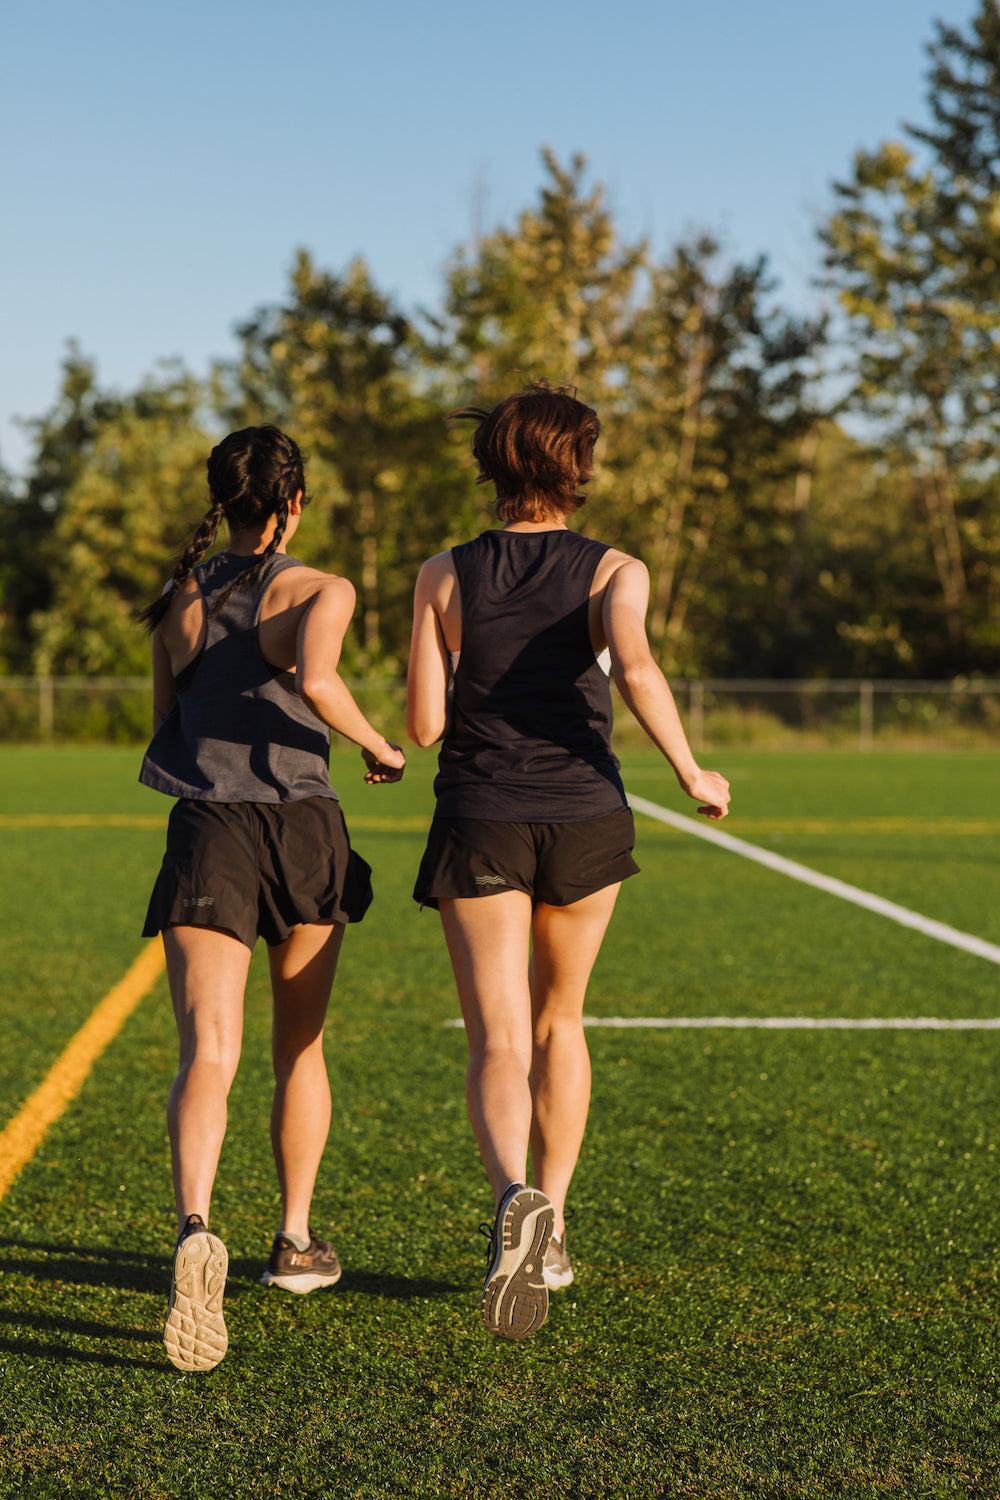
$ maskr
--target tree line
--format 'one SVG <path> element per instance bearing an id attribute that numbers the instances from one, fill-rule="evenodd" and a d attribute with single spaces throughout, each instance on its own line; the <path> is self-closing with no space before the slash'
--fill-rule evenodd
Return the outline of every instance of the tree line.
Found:
<path id="1" fill-rule="evenodd" d="M 393 675 L 406 663 L 412 585 L 421 559 L 491 525 L 490 495 L 475 484 L 467 431 L 449 427 L 449 409 L 490 402 L 536 377 L 572 387 L 602 416 L 599 466 L 576 525 L 643 558 L 651 571 L 650 641 L 669 674 L 711 677 L 947 677 L 997 674 L 1000 653 L 1000 0 L 984 0 L 965 31 L 939 24 L 929 49 L 929 124 L 857 156 L 821 229 L 827 314 L 801 318 L 782 307 L 765 258 L 731 264 L 710 235 L 691 236 L 658 257 L 644 241 L 626 242 L 582 155 L 563 163 L 546 150 L 539 196 L 515 218 L 455 250 L 437 308 L 411 314 L 379 289 L 363 259 L 335 273 L 298 251 L 283 300 L 257 310 L 238 330 L 237 353 L 202 380 L 171 364 L 127 394 L 101 388 L 92 360 L 70 345 L 54 407 L 32 423 L 32 461 L 23 482 L 0 474 L 0 672 L 88 675 L 144 673 L 149 652 L 134 617 L 157 592 L 206 504 L 204 458 L 223 430 L 269 420 L 290 431 L 304 450 L 313 509 L 295 544 L 299 557 L 352 578 L 360 596 L 348 670 Z"/>

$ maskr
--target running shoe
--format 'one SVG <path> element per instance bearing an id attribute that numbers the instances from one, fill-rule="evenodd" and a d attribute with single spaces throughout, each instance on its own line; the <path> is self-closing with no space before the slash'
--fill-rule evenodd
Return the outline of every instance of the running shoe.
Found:
<path id="1" fill-rule="evenodd" d="M 548 1309 L 548 1293 L 543 1273 L 543 1266 L 554 1223 L 554 1209 L 548 1197 L 538 1190 L 515 1183 L 508 1188 L 498 1207 L 491 1236 L 490 1261 L 481 1303 L 481 1312 L 486 1328 L 504 1338 L 516 1340 L 529 1336 L 544 1323 Z"/>
<path id="2" fill-rule="evenodd" d="M 199 1215 L 190 1215 L 178 1238 L 174 1255 L 171 1290 L 163 1337 L 167 1356 L 181 1371 L 205 1371 L 213 1368 L 224 1358 L 228 1345 L 228 1337 L 222 1310 L 228 1265 L 227 1251 L 221 1239 L 210 1233 Z"/>
<path id="3" fill-rule="evenodd" d="M 280 1233 L 275 1236 L 267 1268 L 260 1279 L 266 1285 L 274 1285 L 292 1292 L 303 1294 L 325 1286 L 332 1286 L 340 1279 L 342 1272 L 335 1250 L 330 1244 L 319 1239 L 310 1228 L 310 1243 L 302 1252 L 287 1238 Z"/>
<path id="4" fill-rule="evenodd" d="M 561 1239 L 553 1235 L 547 1248 L 543 1268 L 544 1280 L 550 1291 L 568 1287 L 574 1280 L 574 1273 L 571 1261 L 565 1246 L 565 1230 Z"/>

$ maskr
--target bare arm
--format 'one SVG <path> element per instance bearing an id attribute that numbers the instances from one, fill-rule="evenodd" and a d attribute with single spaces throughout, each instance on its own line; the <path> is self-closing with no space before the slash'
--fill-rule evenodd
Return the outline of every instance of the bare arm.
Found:
<path id="1" fill-rule="evenodd" d="M 652 656 L 645 631 L 645 616 L 649 594 L 649 580 L 645 565 L 631 557 L 614 572 L 606 587 L 602 610 L 602 625 L 611 655 L 613 677 L 624 702 L 673 768 L 683 790 L 703 805 L 697 810 L 715 820 L 728 814 L 729 784 L 719 773 L 701 770 L 692 754 L 669 686 Z"/>
<path id="2" fill-rule="evenodd" d="M 180 588 L 166 587 L 171 593 L 169 608 L 152 636 L 154 705 L 153 710 L 153 733 L 161 726 L 176 698 L 175 679 L 197 656 L 204 644 L 206 627 L 204 605 L 200 589 L 194 578 L 188 578 Z"/>
<path id="3" fill-rule="evenodd" d="M 421 567 L 415 588 L 414 617 L 408 672 L 407 733 L 416 744 L 426 747 L 440 739 L 445 730 L 447 714 L 447 694 L 450 671 L 450 659 L 444 620 L 456 582 L 450 554 L 445 553 L 431 559 Z"/>
<path id="4" fill-rule="evenodd" d="M 296 647 L 296 686 L 302 698 L 325 723 L 360 747 L 368 769 L 367 781 L 391 781 L 400 779 L 406 761 L 403 752 L 384 738 L 363 715 L 338 671 L 344 636 L 352 617 L 355 601 L 355 589 L 346 579 L 334 577 L 318 589 L 304 612 L 298 628 Z"/>
<path id="5" fill-rule="evenodd" d="M 158 628 L 152 638 L 153 690 L 153 733 L 158 730 L 172 707 L 176 696 L 173 672 L 168 651 Z"/>

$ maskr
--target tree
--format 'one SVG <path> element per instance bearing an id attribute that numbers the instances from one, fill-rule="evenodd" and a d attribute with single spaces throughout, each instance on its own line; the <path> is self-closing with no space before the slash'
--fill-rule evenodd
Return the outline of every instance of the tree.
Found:
<path id="1" fill-rule="evenodd" d="M 240 362 L 223 372 L 231 390 L 226 414 L 233 425 L 270 420 L 288 428 L 309 458 L 308 483 L 327 509 L 329 526 L 312 523 L 302 532 L 301 556 L 317 565 L 342 571 L 359 586 L 361 652 L 353 665 L 365 669 L 378 662 L 391 669 L 400 668 L 407 650 L 413 579 L 420 559 L 441 545 L 442 516 L 458 493 L 468 509 L 468 484 L 448 454 L 442 408 L 421 381 L 422 342 L 413 324 L 374 286 L 364 262 L 357 259 L 341 277 L 316 268 L 306 251 L 299 251 L 292 273 L 288 301 L 262 310 L 240 330 L 243 348 Z"/>
<path id="2" fill-rule="evenodd" d="M 911 474 L 911 516 L 923 536 L 925 561 L 908 585 L 923 592 L 930 623 L 920 653 L 923 670 L 967 670 L 971 662 L 992 669 L 1000 662 L 1000 634 L 995 603 L 1000 575 L 997 486 L 1000 475 L 1000 407 L 997 372 L 1000 336 L 1000 5 L 997 0 L 983 0 L 967 34 L 938 23 L 936 41 L 929 46 L 931 128 L 905 127 L 912 146 L 892 142 L 856 157 L 852 179 L 836 186 L 840 205 L 823 229 L 828 283 L 838 294 L 856 359 L 847 406 L 863 416 L 882 448 L 891 449 Z"/>
<path id="3" fill-rule="evenodd" d="M 27 481 L 19 486 L 8 480 L 0 509 L 0 541 L 2 545 L 4 657 L 12 671 L 26 673 L 33 670 L 33 618 L 51 604 L 58 548 L 53 533 L 68 493 L 86 466 L 100 426 L 117 412 L 117 399 L 99 389 L 93 364 L 71 341 L 64 359 L 59 393 L 51 411 L 26 424 L 32 435 L 33 453 Z"/>
<path id="4" fill-rule="evenodd" d="M 545 377 L 554 385 L 577 386 L 597 403 L 620 367 L 645 246 L 621 245 L 600 184 L 585 192 L 586 158 L 576 154 L 565 169 L 548 149 L 541 154 L 547 176 L 537 205 L 520 213 L 515 228 L 498 228 L 458 251 L 448 272 L 444 313 L 437 326 L 441 341 L 440 356 L 458 380 L 459 394 L 491 403 L 532 378 Z"/>
<path id="5" fill-rule="evenodd" d="M 545 151 L 546 175 L 537 205 L 523 211 L 512 228 L 499 227 L 459 252 L 449 273 L 445 311 L 439 325 L 441 365 L 454 371 L 456 396 L 486 405 L 535 376 L 570 385 L 600 412 L 604 434 L 583 524 L 643 557 L 652 573 L 651 639 L 664 667 L 701 669 L 712 649 L 724 661 L 728 648 L 725 608 L 716 600 L 704 622 L 714 638 L 711 648 L 688 629 L 693 614 L 724 582 L 709 566 L 715 549 L 744 544 L 750 511 L 769 518 L 783 477 L 798 461 L 795 440 L 813 420 L 806 401 L 808 361 L 821 335 L 820 325 L 795 324 L 772 307 L 765 262 L 723 269 L 717 245 L 707 236 L 681 246 L 657 265 L 644 244 L 622 244 L 600 187 L 585 187 L 586 159 L 577 155 L 566 168 Z M 768 577 L 783 540 L 767 518 Z"/>
<path id="6" fill-rule="evenodd" d="M 766 641 L 765 621 L 773 613 L 775 577 L 788 570 L 787 553 L 795 538 L 778 511 L 786 479 L 803 465 L 802 441 L 817 423 L 809 399 L 811 364 L 822 336 L 822 324 L 792 320 L 774 306 L 765 260 L 727 268 L 720 264 L 719 245 L 705 236 L 681 246 L 651 270 L 648 294 L 637 307 L 625 343 L 624 379 L 609 404 L 607 471 L 594 496 L 603 531 L 643 557 L 651 573 L 650 640 L 666 670 L 704 671 L 713 658 L 717 669 L 758 672 L 768 657 L 773 672 L 776 646 Z"/>
<path id="7" fill-rule="evenodd" d="M 37 674 L 94 675 L 142 674 L 148 671 L 149 646 L 135 616 L 155 597 L 172 570 L 174 557 L 208 505 L 204 464 L 212 443 L 203 426 L 204 388 L 182 371 L 169 371 L 128 397 L 108 403 L 96 414 L 82 450 L 66 468 L 75 470 L 59 497 L 45 545 L 47 600 L 31 617 L 31 668 Z"/>

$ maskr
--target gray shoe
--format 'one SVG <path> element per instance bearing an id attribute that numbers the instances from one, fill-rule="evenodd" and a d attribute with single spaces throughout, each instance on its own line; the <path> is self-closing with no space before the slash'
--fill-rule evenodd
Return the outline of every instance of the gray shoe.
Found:
<path id="1" fill-rule="evenodd" d="M 486 1328 L 506 1339 L 526 1338 L 544 1323 L 548 1309 L 548 1293 L 543 1274 L 543 1264 L 554 1224 L 554 1210 L 549 1198 L 536 1189 L 513 1183 L 504 1195 L 498 1207 L 491 1237 L 490 1261 L 481 1303 L 481 1312 Z"/>
<path id="2" fill-rule="evenodd" d="M 190 1215 L 178 1238 L 174 1257 L 171 1290 L 163 1337 L 167 1356 L 181 1371 L 204 1371 L 214 1368 L 224 1357 L 229 1344 L 222 1309 L 229 1257 L 221 1239 L 210 1233 L 199 1215 Z"/>
<path id="3" fill-rule="evenodd" d="M 267 1268 L 260 1279 L 266 1285 L 274 1285 L 292 1292 L 303 1294 L 322 1287 L 332 1286 L 340 1279 L 342 1272 L 335 1250 L 330 1244 L 319 1239 L 310 1228 L 310 1243 L 305 1251 L 299 1251 L 290 1240 L 279 1233 L 275 1236 Z"/>
<path id="4" fill-rule="evenodd" d="M 543 1268 L 544 1279 L 547 1287 L 551 1290 L 563 1289 L 574 1281 L 574 1272 L 570 1258 L 565 1247 L 565 1229 L 562 1238 L 552 1237 L 547 1248 Z"/>

